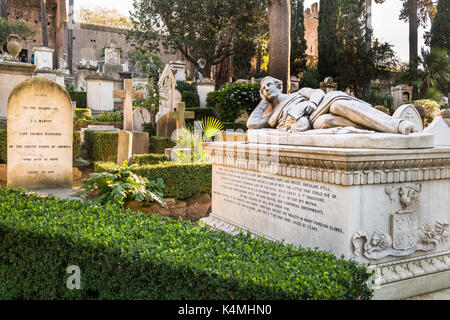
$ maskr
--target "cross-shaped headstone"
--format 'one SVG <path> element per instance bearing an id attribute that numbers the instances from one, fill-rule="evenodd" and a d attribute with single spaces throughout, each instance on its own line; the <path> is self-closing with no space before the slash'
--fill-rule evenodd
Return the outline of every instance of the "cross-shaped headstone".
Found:
<path id="1" fill-rule="evenodd" d="M 124 90 L 113 90 L 113 98 L 119 98 L 124 99 L 124 130 L 128 131 L 132 131 L 132 126 L 133 120 L 132 113 L 133 109 L 132 107 L 133 103 L 133 99 L 143 99 L 143 92 L 137 91 L 133 91 L 132 83 L 132 79 L 124 79 Z"/>
<path id="2" fill-rule="evenodd" d="M 181 129 L 181 128 L 185 127 L 185 119 L 194 119 L 196 114 L 192 111 L 186 111 L 185 108 L 185 103 L 183 102 L 178 102 L 176 106 L 176 111 L 172 112 L 169 113 L 169 118 L 172 119 L 176 119 L 176 123 L 177 129 Z"/>

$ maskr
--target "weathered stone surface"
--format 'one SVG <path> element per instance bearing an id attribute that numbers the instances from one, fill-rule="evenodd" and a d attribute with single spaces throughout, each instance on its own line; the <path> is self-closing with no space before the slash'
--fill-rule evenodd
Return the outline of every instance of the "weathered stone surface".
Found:
<path id="1" fill-rule="evenodd" d="M 77 181 L 81 179 L 82 177 L 82 173 L 78 168 L 74 167 L 73 170 L 73 181 Z"/>
<path id="2" fill-rule="evenodd" d="M 149 133 L 147 132 L 133 132 L 132 134 L 133 136 L 132 141 L 133 139 L 132 153 L 135 154 L 148 154 L 149 150 Z"/>
<path id="3" fill-rule="evenodd" d="M 14 88 L 9 97 L 7 110 L 8 170 L 8 182 L 13 187 L 36 188 L 72 188 L 72 147 L 73 133 L 72 106 L 70 98 L 66 91 L 58 84 L 45 78 L 36 77 L 25 81 L 19 84 Z"/>
<path id="4" fill-rule="evenodd" d="M 141 107 L 133 110 L 132 114 L 133 120 L 133 124 L 132 126 L 133 132 L 143 132 L 144 130 L 144 124 L 149 123 L 150 123 L 151 119 L 150 111 L 146 108 Z"/>
<path id="5" fill-rule="evenodd" d="M 188 199 L 187 198 L 186 205 L 187 203 L 186 214 L 187 218 L 191 220 L 198 220 L 198 219 L 206 217 L 211 206 L 211 198 L 209 194 L 201 194 L 201 195 Z"/>
<path id="6" fill-rule="evenodd" d="M 396 109 L 392 117 L 396 117 L 402 119 L 407 120 L 415 124 L 416 127 L 419 133 L 423 131 L 423 121 L 421 116 L 419 112 L 413 105 L 409 104 L 405 104 Z"/>
<path id="7" fill-rule="evenodd" d="M 425 133 L 434 134 L 435 140 L 435 145 L 438 146 L 450 146 L 450 127 L 449 125 L 442 116 L 436 116 L 433 120 L 431 124 L 424 130 Z"/>
<path id="8" fill-rule="evenodd" d="M 6 182 L 7 180 L 7 165 L 5 164 L 0 164 L 0 182 Z"/>

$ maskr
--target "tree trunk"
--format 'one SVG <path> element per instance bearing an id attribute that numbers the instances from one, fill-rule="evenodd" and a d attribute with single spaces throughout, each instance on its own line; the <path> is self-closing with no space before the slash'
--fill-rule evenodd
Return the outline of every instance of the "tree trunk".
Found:
<path id="1" fill-rule="evenodd" d="M 369 34 L 371 34 L 373 29 L 372 26 L 372 0 L 366 0 L 366 12 L 367 16 L 366 25 L 366 32 Z M 371 48 L 371 37 L 367 36 L 366 37 L 366 52 L 369 52 Z"/>
<path id="2" fill-rule="evenodd" d="M 74 0 L 69 0 L 69 9 L 68 16 L 69 20 L 68 22 L 69 26 L 68 31 L 68 67 L 70 71 L 71 75 L 73 72 L 73 37 L 74 19 L 74 15 L 73 17 L 74 11 Z"/>
<path id="3" fill-rule="evenodd" d="M 7 10 L 7 0 L 0 0 L 0 17 L 4 18 L 7 22 L 8 19 Z"/>
<path id="4" fill-rule="evenodd" d="M 290 41 L 291 25 L 291 15 L 290 0 L 268 0 L 269 18 L 269 60 L 268 71 L 269 75 L 283 81 L 283 92 L 285 93 L 290 91 L 290 57 L 291 45 Z"/>
<path id="5" fill-rule="evenodd" d="M 409 58 L 409 62 L 410 70 L 416 70 L 418 62 L 417 60 L 418 56 L 418 30 L 417 7 L 417 0 L 408 0 L 409 2 Z"/>
<path id="6" fill-rule="evenodd" d="M 46 0 L 40 0 L 41 12 L 41 16 L 42 34 L 43 46 L 48 47 L 48 33 L 47 26 L 46 7 Z"/>

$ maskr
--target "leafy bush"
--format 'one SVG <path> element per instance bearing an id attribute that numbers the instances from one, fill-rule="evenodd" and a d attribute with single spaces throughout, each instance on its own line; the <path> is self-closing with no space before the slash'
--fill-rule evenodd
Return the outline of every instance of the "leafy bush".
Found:
<path id="1" fill-rule="evenodd" d="M 133 164 L 142 165 L 147 165 L 147 164 L 151 165 L 158 164 L 164 162 L 169 161 L 169 157 L 163 154 L 135 154 L 137 155 L 133 155 Z"/>
<path id="2" fill-rule="evenodd" d="M 73 157 L 74 161 L 80 154 L 81 148 L 81 136 L 79 131 L 73 131 Z"/>
<path id="3" fill-rule="evenodd" d="M 440 109 L 439 105 L 436 101 L 425 99 L 421 99 L 423 100 L 416 100 L 413 105 L 419 108 L 422 108 L 424 112 L 424 120 L 425 126 L 426 126 L 432 122 L 436 114 L 439 113 Z"/>
<path id="4" fill-rule="evenodd" d="M 320 78 L 319 73 L 317 67 L 308 67 L 306 71 L 303 72 L 300 77 L 299 88 L 307 87 L 312 88 L 319 88 L 320 82 Z"/>
<path id="5" fill-rule="evenodd" d="M 109 204 L 99 207 L 83 201 L 71 201 L 25 194 L 16 190 L 0 189 L 0 240 L 0 277 L 3 283 L 3 292 L 13 299 L 187 299 L 232 299 L 251 300 L 284 299 L 369 299 L 373 293 L 365 284 L 370 275 L 365 267 L 355 262 L 337 258 L 331 253 L 296 247 L 240 234 L 235 236 L 201 227 L 196 223 L 159 217 L 155 215 L 132 214 L 116 205 Z M 67 271 L 68 265 L 77 265 L 81 271 L 81 290 L 69 290 L 66 285 L 68 277 Z"/>
<path id="6" fill-rule="evenodd" d="M 82 109 L 87 108 L 87 93 L 85 92 L 69 92 L 70 97 L 72 101 L 76 101 L 76 107 Z"/>
<path id="7" fill-rule="evenodd" d="M 217 96 L 211 95 L 209 99 L 210 103 L 214 103 L 214 109 L 219 119 L 224 122 L 234 122 L 237 117 L 241 114 L 241 110 L 246 110 L 250 115 L 261 100 L 259 91 L 260 87 L 256 84 L 232 84 L 218 91 Z"/>
<path id="8" fill-rule="evenodd" d="M 175 198 L 181 200 L 189 198 L 202 193 L 211 193 L 212 173 L 212 169 L 210 164 L 178 164 L 171 162 L 167 162 L 154 165 L 131 165 L 132 172 L 151 181 L 159 178 L 163 179 L 165 186 L 163 193 L 166 198 Z M 119 171 L 119 166 L 111 162 L 94 162 L 94 172 L 107 172 L 115 174 Z"/>
<path id="9" fill-rule="evenodd" d="M 177 81 L 177 84 L 176 89 L 180 92 L 182 97 L 182 101 L 185 102 L 187 108 L 198 107 L 199 107 L 200 103 L 198 93 L 196 88 L 195 85 L 182 81 Z"/>
<path id="10" fill-rule="evenodd" d="M 91 109 L 85 108 L 75 108 L 75 119 L 78 120 L 87 120 L 91 119 L 92 116 Z"/>
<path id="11" fill-rule="evenodd" d="M 7 133 L 6 129 L 0 129 L 0 164 L 4 164 L 7 163 Z"/>
<path id="12" fill-rule="evenodd" d="M 128 166 L 125 160 L 122 165 L 118 166 L 117 172 L 113 173 L 105 172 L 91 174 L 89 179 L 82 182 L 81 191 L 76 194 L 84 194 L 89 196 L 96 205 L 98 203 L 103 204 L 110 202 L 123 205 L 127 202 L 134 201 L 158 202 L 165 206 L 162 191 L 164 187 L 163 179 L 159 178 L 150 183 L 147 179 L 134 174 Z"/>
<path id="13" fill-rule="evenodd" d="M 92 117 L 92 121 L 99 122 L 123 122 L 123 114 L 120 112 L 104 112 L 106 113 L 102 113 L 93 118 Z"/>
<path id="14" fill-rule="evenodd" d="M 151 136 L 149 139 L 149 153 L 158 154 L 164 154 L 164 152 L 166 148 L 172 148 L 176 145 L 175 144 L 171 139 L 170 137 Z"/>
<path id="15" fill-rule="evenodd" d="M 99 131 L 87 130 L 84 133 L 85 141 L 85 145 L 87 152 L 88 158 L 97 161 L 116 161 L 117 157 L 118 145 L 118 132 Z"/>
<path id="16" fill-rule="evenodd" d="M 360 99 L 369 103 L 373 106 L 381 105 L 388 108 L 392 115 L 393 111 L 393 97 L 390 95 L 386 95 L 382 94 L 378 88 L 372 87 L 369 94 L 362 97 Z"/>

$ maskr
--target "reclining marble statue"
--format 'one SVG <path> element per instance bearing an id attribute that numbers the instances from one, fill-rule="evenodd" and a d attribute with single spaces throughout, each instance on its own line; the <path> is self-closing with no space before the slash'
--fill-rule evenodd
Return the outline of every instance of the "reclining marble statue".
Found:
<path id="1" fill-rule="evenodd" d="M 320 89 L 303 88 L 292 94 L 282 94 L 282 81 L 271 77 L 265 77 L 261 82 L 260 94 L 262 99 L 249 118 L 247 124 L 248 129 L 274 128 L 291 132 L 302 132 L 313 129 L 345 128 L 344 132 L 363 132 L 367 130 L 389 133 L 398 133 L 407 135 L 413 132 L 417 132 L 415 125 L 409 121 L 393 117 L 374 108 L 368 103 L 351 96 L 341 91 L 332 91 L 326 94 Z"/>

